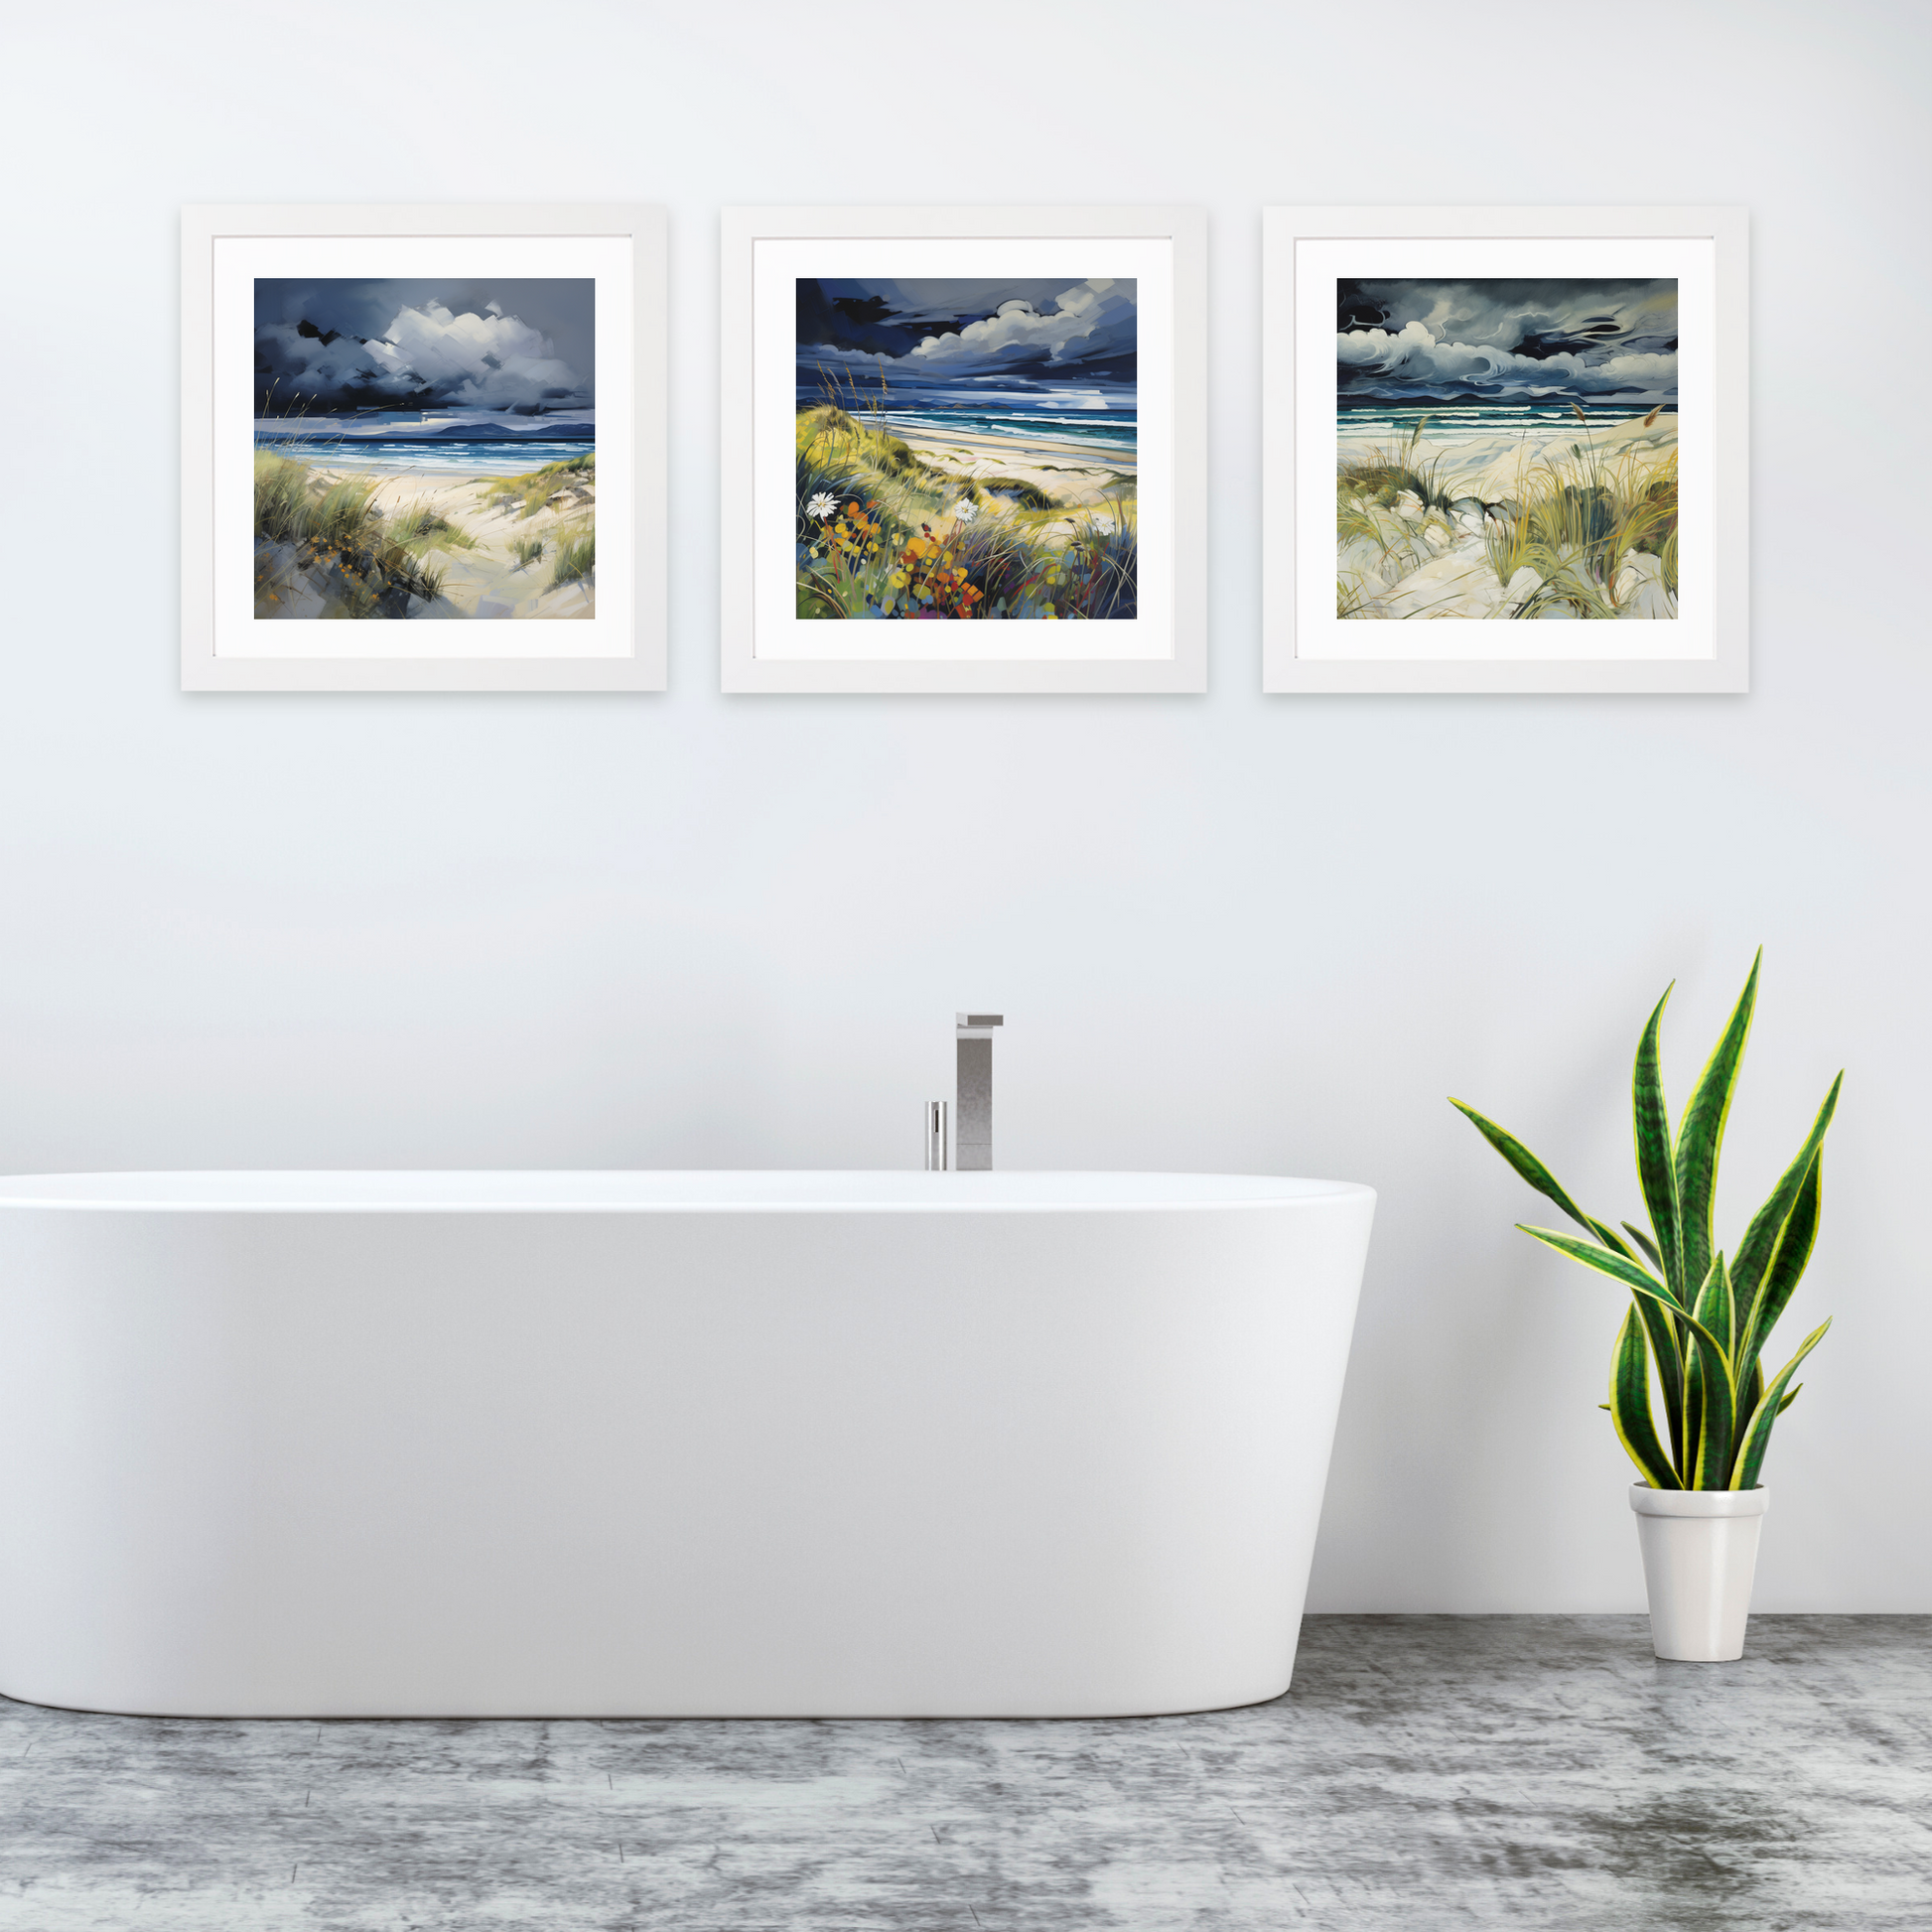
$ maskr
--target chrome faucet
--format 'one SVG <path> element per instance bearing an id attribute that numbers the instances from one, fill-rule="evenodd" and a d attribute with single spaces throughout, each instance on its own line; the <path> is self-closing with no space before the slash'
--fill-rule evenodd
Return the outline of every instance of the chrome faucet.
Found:
<path id="1" fill-rule="evenodd" d="M 958 1013 L 956 1019 L 955 1168 L 959 1171 L 990 1171 L 992 1167 L 992 1032 L 1004 1025 L 1001 1015 Z"/>

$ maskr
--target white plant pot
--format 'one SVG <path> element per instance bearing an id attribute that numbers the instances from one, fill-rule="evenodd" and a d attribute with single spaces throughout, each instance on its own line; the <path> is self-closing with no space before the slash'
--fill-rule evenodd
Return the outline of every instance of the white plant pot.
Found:
<path id="1" fill-rule="evenodd" d="M 1768 1491 L 1762 1487 L 1738 1491 L 1662 1490 L 1633 1483 L 1629 1501 L 1636 1514 L 1647 1587 L 1654 1653 L 1661 1659 L 1692 1661 L 1729 1661 L 1741 1658 L 1763 1514 L 1768 1506 Z"/>

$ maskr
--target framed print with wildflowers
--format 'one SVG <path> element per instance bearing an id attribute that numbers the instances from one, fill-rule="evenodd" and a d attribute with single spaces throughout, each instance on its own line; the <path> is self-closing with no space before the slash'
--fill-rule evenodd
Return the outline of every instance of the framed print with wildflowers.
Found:
<path id="1" fill-rule="evenodd" d="M 639 207 L 192 207 L 184 211 L 184 544 L 182 681 L 187 690 L 660 690 L 665 687 L 664 448 L 665 224 L 662 209 Z"/>
<path id="2" fill-rule="evenodd" d="M 730 692 L 1187 692 L 1204 690 L 1204 222 L 1196 210 L 1086 207 L 1049 209 L 738 208 L 724 217 L 723 687 Z"/>

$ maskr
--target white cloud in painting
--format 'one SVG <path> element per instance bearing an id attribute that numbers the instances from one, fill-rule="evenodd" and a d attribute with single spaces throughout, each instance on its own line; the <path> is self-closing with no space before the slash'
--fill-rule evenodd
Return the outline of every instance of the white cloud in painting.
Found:
<path id="1" fill-rule="evenodd" d="M 1411 381 L 1479 382 L 1488 390 L 1594 392 L 1649 390 L 1661 392 L 1675 385 L 1678 359 L 1674 353 L 1632 351 L 1595 358 L 1568 351 L 1536 358 L 1484 344 L 1439 340 L 1425 321 L 1411 320 L 1396 332 L 1372 328 L 1339 335 L 1336 340 L 1337 361 L 1345 366 Z"/>
<path id="2" fill-rule="evenodd" d="M 1631 352 L 1613 355 L 1592 366 L 1595 373 L 1621 382 L 1666 387 L 1674 386 L 1677 380 L 1678 357 L 1673 353 Z"/>
<path id="3" fill-rule="evenodd" d="M 1060 293 L 1052 313 L 1043 313 L 1022 299 L 1003 303 L 994 315 L 969 323 L 962 331 L 924 338 L 905 359 L 935 370 L 1003 361 L 1077 361 L 1117 352 L 1132 352 L 1136 345 L 1136 304 L 1132 295 L 1119 290 L 1111 278 L 1095 278 Z"/>
<path id="4" fill-rule="evenodd" d="M 257 327 L 258 366 L 275 372 L 275 385 L 284 397 L 334 397 L 345 393 L 421 401 L 430 396 L 443 406 L 502 409 L 555 401 L 582 390 L 580 377 L 540 332 L 490 302 L 487 314 L 457 314 L 433 299 L 418 307 L 402 306 L 378 339 L 340 335 L 329 341 L 290 322 Z"/>
<path id="5" fill-rule="evenodd" d="M 268 366 L 279 371 L 279 384 L 289 394 L 328 394 L 347 388 L 372 387 L 400 395 L 421 386 L 414 381 L 394 379 L 363 343 L 351 336 L 340 336 L 326 343 L 316 335 L 302 335 L 295 324 L 260 325 L 256 332 L 257 351 L 273 357 Z"/>
<path id="6" fill-rule="evenodd" d="M 403 307 L 385 329 L 384 338 L 366 343 L 367 351 L 389 374 L 428 383 L 447 404 L 480 407 L 497 407 L 536 402 L 557 391 L 577 389 L 578 375 L 554 354 L 550 341 L 518 318 L 500 313 L 457 315 L 433 299 L 420 308 Z"/>

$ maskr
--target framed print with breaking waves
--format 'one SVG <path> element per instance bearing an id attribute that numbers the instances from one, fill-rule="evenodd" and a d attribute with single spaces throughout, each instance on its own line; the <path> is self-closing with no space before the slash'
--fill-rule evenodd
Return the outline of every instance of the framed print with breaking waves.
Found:
<path id="1" fill-rule="evenodd" d="M 1195 211 L 1168 209 L 728 209 L 724 223 L 723 681 L 727 691 L 1199 691 L 1205 686 L 1203 600 L 1202 220 Z"/>
<path id="2" fill-rule="evenodd" d="M 664 218 L 657 208 L 195 207 L 184 213 L 184 471 L 183 686 L 194 690 L 646 690 L 664 688 Z"/>

